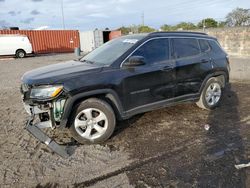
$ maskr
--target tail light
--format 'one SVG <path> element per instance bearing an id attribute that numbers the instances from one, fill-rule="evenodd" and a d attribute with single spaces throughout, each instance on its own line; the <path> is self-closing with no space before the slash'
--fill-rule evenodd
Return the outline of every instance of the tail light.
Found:
<path id="1" fill-rule="evenodd" d="M 226 59 L 228 64 L 230 64 L 229 57 L 228 53 L 227 55 L 226 53 Z"/>

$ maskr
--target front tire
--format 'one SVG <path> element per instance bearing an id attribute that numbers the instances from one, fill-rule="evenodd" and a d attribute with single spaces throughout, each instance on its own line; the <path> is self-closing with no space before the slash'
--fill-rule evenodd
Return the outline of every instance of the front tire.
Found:
<path id="1" fill-rule="evenodd" d="M 75 140 L 82 144 L 91 143 L 101 143 L 105 141 L 111 136 L 114 131 L 116 123 L 116 120 L 114 112 L 110 105 L 106 102 L 102 100 L 95 98 L 91 98 L 84 101 L 79 105 L 75 106 L 71 120 L 70 132 Z"/>
<path id="2" fill-rule="evenodd" d="M 205 86 L 202 91 L 199 101 L 196 103 L 199 107 L 204 109 L 209 110 L 213 109 L 218 106 L 222 96 L 222 91 L 223 93 L 221 82 L 214 78 L 212 78 L 208 80 Z"/>

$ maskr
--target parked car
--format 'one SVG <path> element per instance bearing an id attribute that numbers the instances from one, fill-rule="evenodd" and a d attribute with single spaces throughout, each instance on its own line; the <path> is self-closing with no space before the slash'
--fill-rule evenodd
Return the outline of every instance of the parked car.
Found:
<path id="1" fill-rule="evenodd" d="M 22 58 L 26 56 L 28 54 L 32 53 L 32 46 L 27 36 L 23 35 L 0 35 L 0 55 L 14 55 L 18 58 Z"/>
<path id="2" fill-rule="evenodd" d="M 69 128 L 74 138 L 80 143 L 98 143 L 106 141 L 112 134 L 115 128 L 117 120 L 127 119 L 137 114 L 186 102 L 194 102 L 200 107 L 206 109 L 213 109 L 218 106 L 223 93 L 223 89 L 229 80 L 229 61 L 227 55 L 223 50 L 216 39 L 203 33 L 187 32 L 155 32 L 157 33 L 130 35 L 121 37 L 113 40 L 103 45 L 79 60 L 47 66 L 28 72 L 23 76 L 21 89 L 25 108 L 32 117 L 25 128 L 60 155 L 64 155 L 57 145 L 39 129 L 46 127 L 55 128 L 62 127 Z M 33 120 L 35 116 L 39 116 L 40 121 L 34 124 Z"/>

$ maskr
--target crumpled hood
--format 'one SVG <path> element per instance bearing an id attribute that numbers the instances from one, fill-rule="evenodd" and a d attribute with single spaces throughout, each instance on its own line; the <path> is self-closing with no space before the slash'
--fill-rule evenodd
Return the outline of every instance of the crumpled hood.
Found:
<path id="1" fill-rule="evenodd" d="M 67 62 L 55 64 L 35 69 L 25 73 L 22 78 L 22 80 L 25 84 L 32 85 L 53 84 L 57 83 L 61 83 L 65 80 L 74 77 L 87 74 L 101 71 L 102 67 L 96 66 L 97 65 L 88 64 L 78 61 L 76 61 L 72 60 Z"/>

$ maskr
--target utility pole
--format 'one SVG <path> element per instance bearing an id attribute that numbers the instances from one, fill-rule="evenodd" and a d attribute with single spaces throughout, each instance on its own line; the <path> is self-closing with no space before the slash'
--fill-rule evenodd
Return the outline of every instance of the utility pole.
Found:
<path id="1" fill-rule="evenodd" d="M 63 0 L 61 0 L 61 5 L 62 19 L 63 28 L 65 31 L 65 26 L 64 13 L 64 7 Z"/>
<path id="2" fill-rule="evenodd" d="M 142 13 L 141 19 L 142 17 L 142 26 L 144 26 L 144 10 Z"/>
<path id="3" fill-rule="evenodd" d="M 206 25 L 205 20 L 204 18 L 203 20 L 203 32 L 205 32 Z"/>

